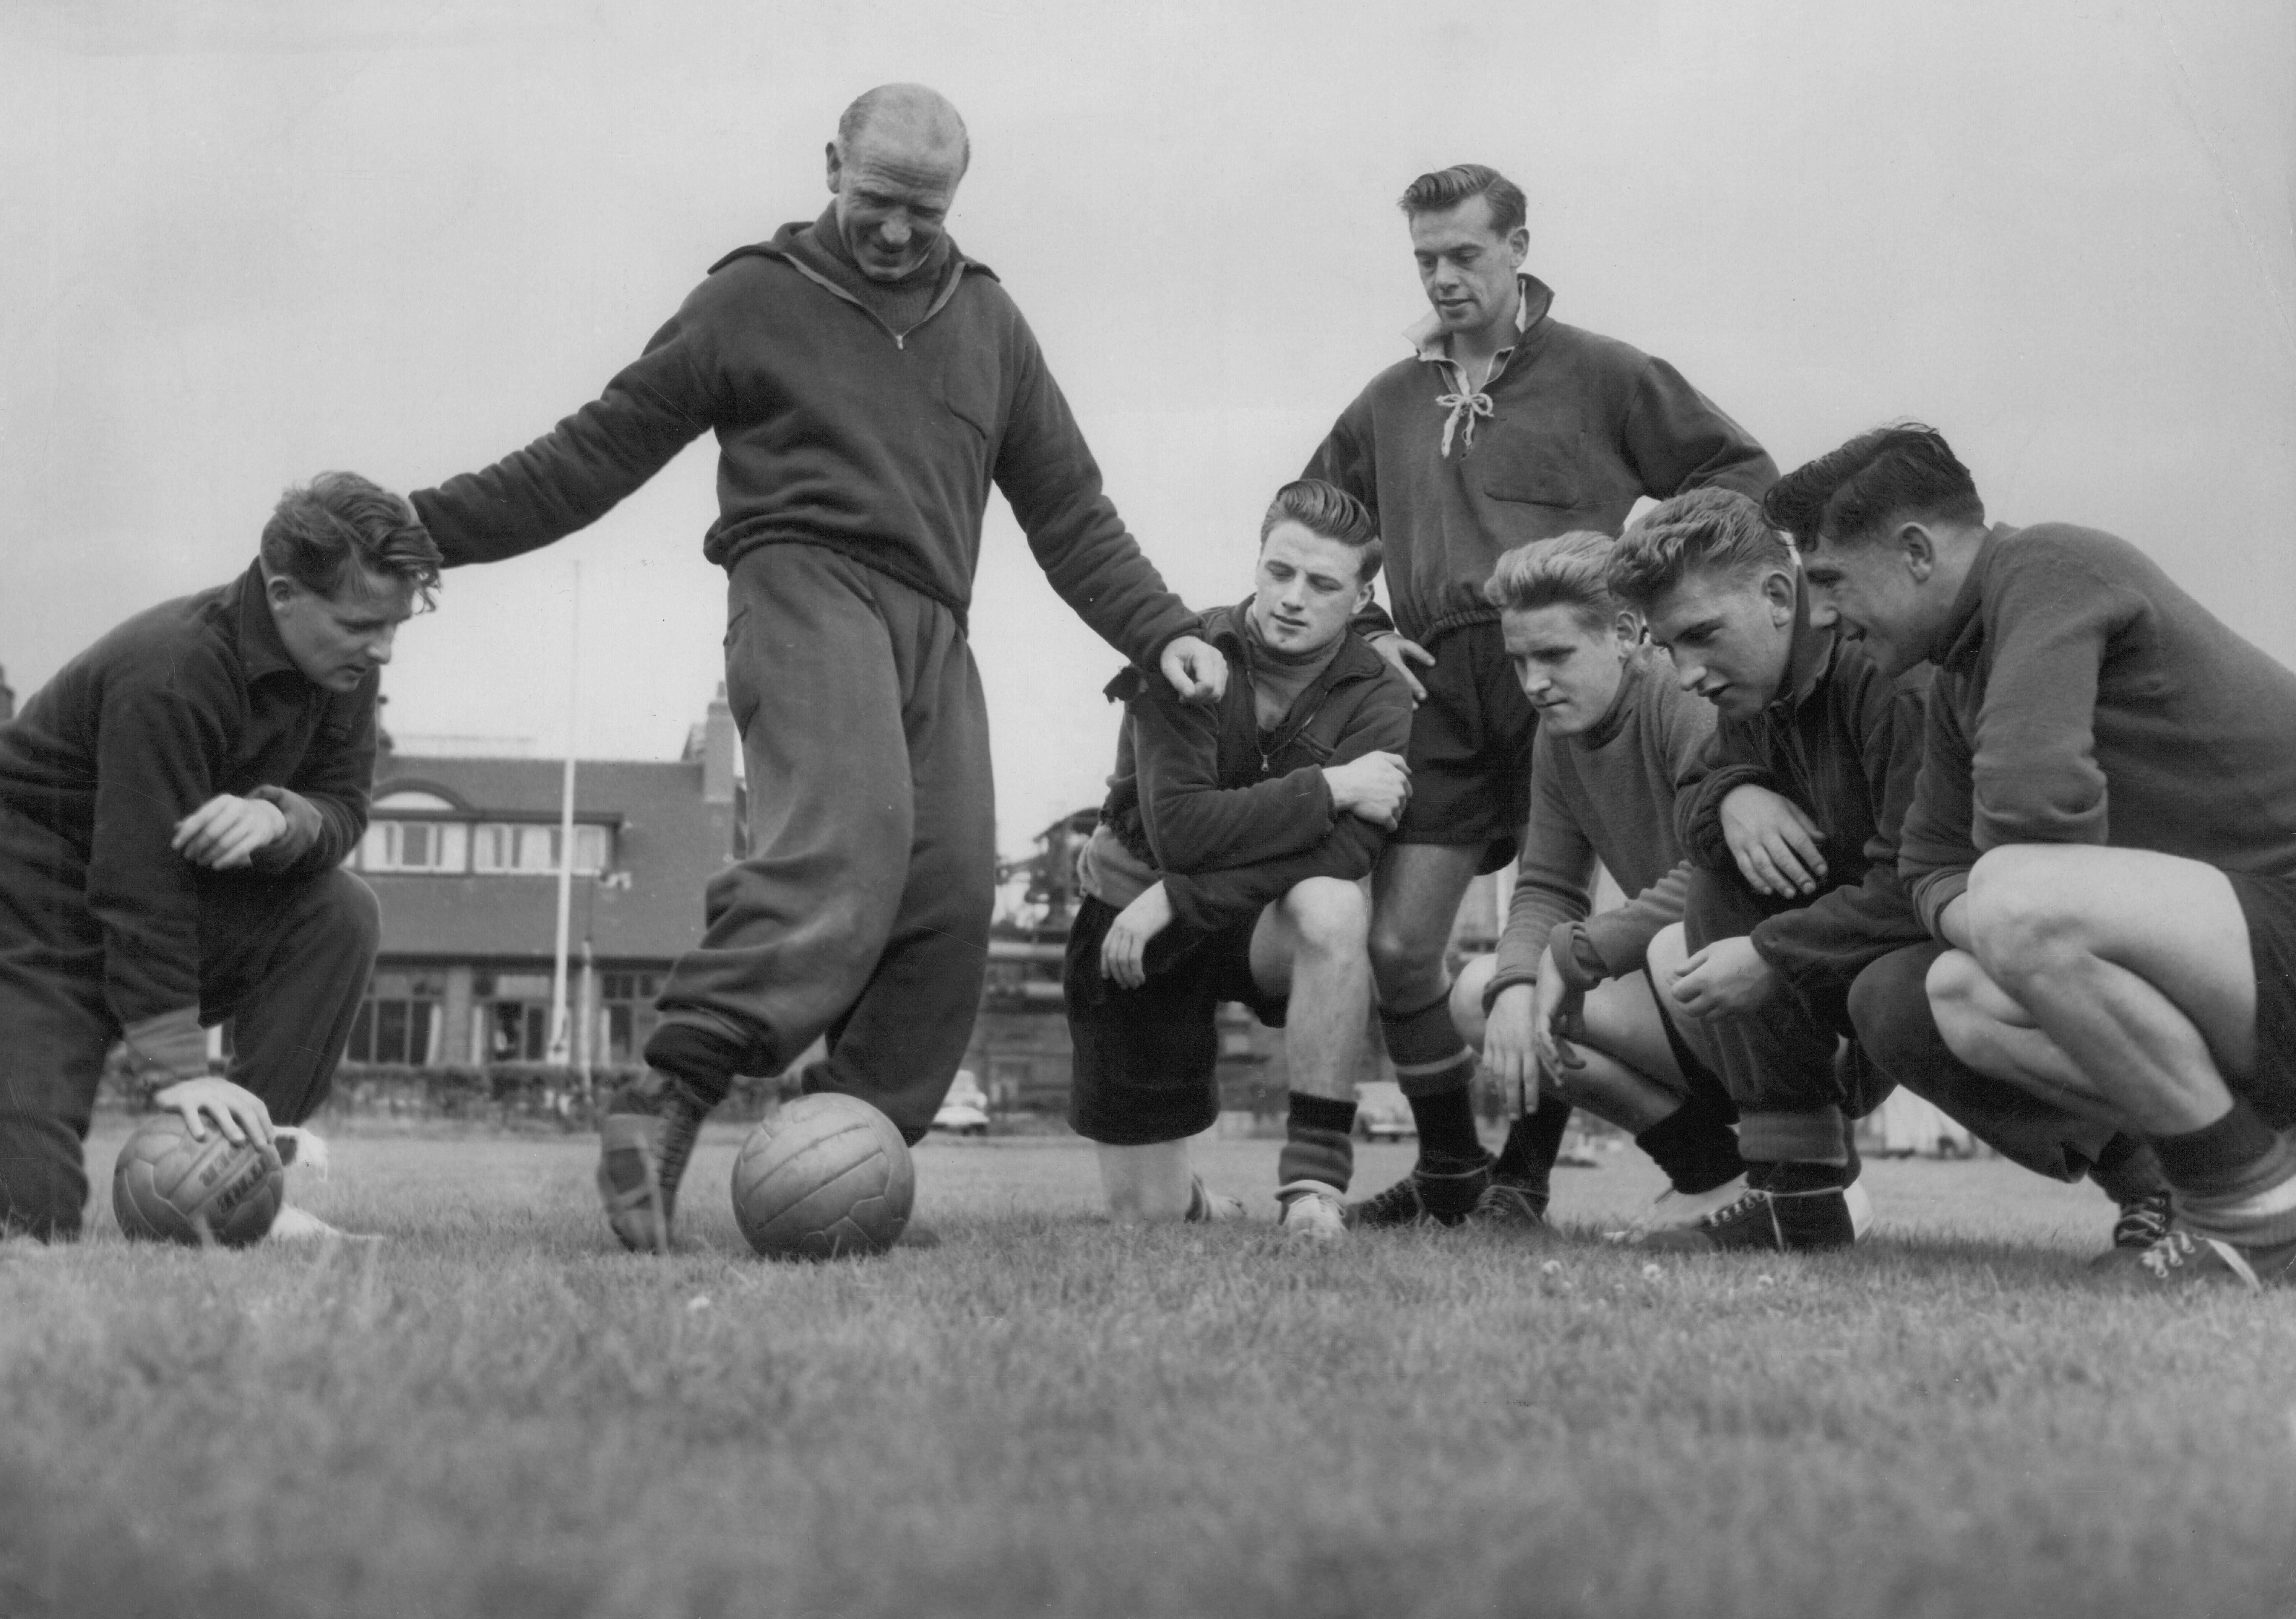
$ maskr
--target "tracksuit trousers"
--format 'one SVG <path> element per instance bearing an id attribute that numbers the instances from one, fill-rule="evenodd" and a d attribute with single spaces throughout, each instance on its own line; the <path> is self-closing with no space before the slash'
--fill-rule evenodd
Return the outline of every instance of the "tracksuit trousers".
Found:
<path id="1" fill-rule="evenodd" d="M 927 1131 L 968 1045 L 984 981 L 996 879 L 994 801 L 985 701 L 959 615 L 941 602 L 824 547 L 782 542 L 751 549 L 730 568 L 726 660 L 728 705 L 744 740 L 749 852 L 709 882 L 702 943 L 677 961 L 658 1001 L 662 1021 L 647 1046 L 647 1060 L 716 1101 L 736 1073 L 779 1073 L 824 1033 L 829 1056 L 804 1075 L 805 1089 L 855 1095 L 884 1111 L 913 1143 Z"/>
<path id="2" fill-rule="evenodd" d="M 83 1150 L 106 1054 L 122 1031 L 105 999 L 104 938 L 86 900 L 86 871 L 76 849 L 46 827 L 0 805 L 0 1233 L 16 1230 L 53 1241 L 78 1235 L 88 1191 Z M 299 1124 L 324 1101 L 371 975 L 381 934 L 374 893 L 357 877 L 338 867 L 314 877 L 269 878 L 244 872 L 210 875 L 201 881 L 199 929 L 201 1019 L 209 1024 L 229 1020 L 234 1049 L 227 1077 L 262 1098 L 276 1123 Z"/>

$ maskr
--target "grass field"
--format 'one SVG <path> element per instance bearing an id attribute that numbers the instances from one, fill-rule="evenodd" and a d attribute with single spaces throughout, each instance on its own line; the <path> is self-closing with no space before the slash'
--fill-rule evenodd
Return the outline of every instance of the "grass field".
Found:
<path id="1" fill-rule="evenodd" d="M 921 1212 L 946 1238 L 939 1249 L 817 1267 L 767 1265 L 741 1246 L 723 1190 L 738 1131 L 712 1132 L 690 1179 L 685 1252 L 663 1261 L 612 1252 L 592 1208 L 587 1139 L 345 1138 L 308 1206 L 384 1243 L 231 1255 L 127 1245 L 101 1211 L 90 1241 L 59 1258 L 0 1260 L 0 1615 L 2284 1615 L 2296 1612 L 2296 1295 L 2136 1297 L 2099 1288 L 2079 1262 L 2102 1244 L 2110 1212 L 2093 1189 L 2051 1187 L 1997 1163 L 1871 1165 L 1879 1229 L 1852 1255 L 1646 1262 L 1599 1242 L 1408 1232 L 1300 1255 L 1270 1235 L 1273 1141 L 1211 1142 L 1200 1151 L 1216 1182 L 1252 1196 L 1253 1224 L 1138 1231 L 1098 1220 L 1089 1150 L 1070 1138 L 932 1144 L 920 1150 Z M 1644 1163 L 1560 1174 L 1559 1212 L 1597 1225 L 1656 1189 Z M 1406 1148 L 1365 1152 L 1359 1188 L 1401 1172 Z M 91 1164 L 107 1172 L 118 1131 L 91 1144 Z"/>

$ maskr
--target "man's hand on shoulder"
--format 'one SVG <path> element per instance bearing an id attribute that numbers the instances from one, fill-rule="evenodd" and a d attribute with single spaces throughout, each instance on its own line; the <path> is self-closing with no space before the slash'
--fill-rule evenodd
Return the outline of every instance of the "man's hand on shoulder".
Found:
<path id="1" fill-rule="evenodd" d="M 257 852 L 286 834 L 287 816 L 277 805 L 265 800 L 218 794 L 176 824 L 170 847 L 195 865 L 217 871 L 248 867 Z"/>
<path id="2" fill-rule="evenodd" d="M 1414 708 L 1427 697 L 1426 689 L 1411 667 L 1413 663 L 1431 667 L 1436 662 L 1434 655 L 1421 645 L 1396 632 L 1390 631 L 1372 637 L 1370 645 L 1404 679 L 1411 693 Z"/>
<path id="3" fill-rule="evenodd" d="M 1224 655 L 1208 642 L 1194 635 L 1183 635 L 1166 645 L 1159 659 L 1160 671 L 1184 702 L 1201 705 L 1216 704 L 1224 697 L 1229 672 Z"/>
<path id="4" fill-rule="evenodd" d="M 1332 794 L 1335 814 L 1350 814 L 1391 831 L 1395 829 L 1410 793 L 1410 770 L 1402 758 L 1393 752 L 1374 752 L 1341 765 L 1323 767 L 1326 785 Z"/>

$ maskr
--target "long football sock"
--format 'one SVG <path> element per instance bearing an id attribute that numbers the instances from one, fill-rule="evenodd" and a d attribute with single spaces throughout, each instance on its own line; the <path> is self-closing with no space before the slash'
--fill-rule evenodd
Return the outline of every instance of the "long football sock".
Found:
<path id="1" fill-rule="evenodd" d="M 1636 1145 L 1666 1172 L 1674 1189 L 1689 1194 L 1707 1192 L 1746 1172 L 1735 1131 L 1719 1113 L 1693 1097 L 1672 1114 L 1634 1138 Z"/>
<path id="2" fill-rule="evenodd" d="M 1439 1173 L 1486 1165 L 1488 1156 L 1481 1144 L 1468 1090 L 1464 1088 L 1434 1095 L 1408 1097 L 1419 1138 L 1420 1162 L 1424 1168 Z"/>
<path id="3" fill-rule="evenodd" d="M 2178 1218 L 2197 1234 L 2256 1247 L 2296 1241 L 2296 1146 L 2261 1120 L 2245 1100 L 2235 1098 L 2227 1115 L 2194 1131 L 2150 1137 L 2149 1141 L 2174 1192 Z"/>
<path id="4" fill-rule="evenodd" d="M 1550 1190 L 1551 1172 L 1559 1155 L 1562 1141 L 1574 1111 L 1571 1104 L 1542 1092 L 1534 1109 L 1514 1119 L 1494 1167 L 1494 1173 L 1516 1187 L 1543 1194 Z"/>
<path id="5" fill-rule="evenodd" d="M 1460 1034 L 1451 1016 L 1447 993 L 1411 1014 L 1381 1015 L 1382 1038 L 1400 1087 L 1410 1104 L 1418 1132 L 1422 1163 L 1431 1170 L 1484 1163 L 1487 1157 L 1477 1133 L 1468 1091 L 1478 1060 Z"/>
<path id="6" fill-rule="evenodd" d="M 1295 1091 L 1290 1094 L 1285 1142 L 1278 1156 L 1277 1180 L 1280 1187 L 1305 1180 L 1320 1182 L 1342 1194 L 1349 1188 L 1352 1170 L 1352 1134 L 1357 1105 Z"/>

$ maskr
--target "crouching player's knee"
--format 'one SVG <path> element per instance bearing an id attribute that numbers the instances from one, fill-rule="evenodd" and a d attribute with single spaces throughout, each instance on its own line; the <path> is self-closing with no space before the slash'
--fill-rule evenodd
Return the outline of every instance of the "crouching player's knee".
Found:
<path id="1" fill-rule="evenodd" d="M 1683 925 L 1676 922 L 1660 930 L 1652 939 L 1647 949 L 1645 958 L 1647 968 L 1660 996 L 1670 998 L 1676 982 L 1682 975 L 1690 955 Z"/>
<path id="2" fill-rule="evenodd" d="M 1859 1046 L 1886 1072 L 1895 1075 L 1916 1070 L 1932 1048 L 1938 1031 L 1925 982 L 1933 947 L 1916 947 L 1894 952 L 1866 966 L 1854 982 L 1849 996 L 1849 1010 Z"/>
<path id="3" fill-rule="evenodd" d="M 1994 1044 L 1991 1036 L 1997 1022 L 1992 1004 L 2000 995 L 1976 960 L 1965 951 L 1951 949 L 1939 955 L 1927 971 L 1924 981 L 1925 1000 L 1941 1038 L 1954 1056 L 1968 1065 L 1988 1070 Z"/>
<path id="4" fill-rule="evenodd" d="M 2076 895 L 2069 889 L 2054 849 L 2013 845 L 1990 851 L 1980 857 L 1970 871 L 1964 906 L 1971 950 L 1987 975 L 2004 988 L 2060 972 L 2081 946 L 2083 935 Z"/>
<path id="5" fill-rule="evenodd" d="M 1305 954 L 1332 957 L 1365 955 L 1368 946 L 1371 911 L 1368 900 L 1358 884 L 1333 877 L 1310 877 L 1294 885 L 1280 902 Z"/>

